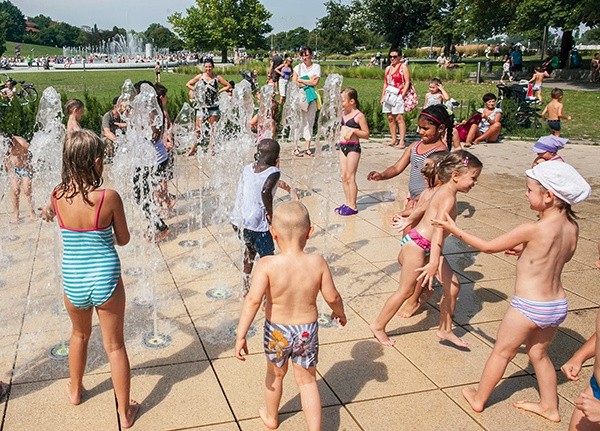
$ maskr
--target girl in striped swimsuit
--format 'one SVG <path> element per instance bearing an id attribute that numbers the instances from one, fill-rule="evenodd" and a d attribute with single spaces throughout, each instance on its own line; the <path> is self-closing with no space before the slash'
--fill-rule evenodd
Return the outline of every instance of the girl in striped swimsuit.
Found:
<path id="1" fill-rule="evenodd" d="M 51 204 L 43 210 L 43 218 L 50 222 L 57 215 L 63 241 L 63 252 L 62 269 L 66 308 L 72 323 L 72 332 L 69 348 L 69 363 L 70 381 L 67 388 L 70 401 L 74 406 L 80 404 L 84 389 L 82 381 L 87 357 L 87 349 L 92 327 L 92 312 L 96 309 L 102 332 L 104 346 L 110 363 L 113 384 L 117 400 L 121 428 L 130 428 L 134 423 L 140 405 L 130 398 L 130 366 L 124 342 L 124 322 L 125 294 L 119 259 L 113 244 L 126 245 L 130 238 L 122 202 L 118 192 L 108 189 L 99 189 L 102 183 L 104 143 L 90 130 L 79 130 L 66 135 L 63 151 L 62 181 L 54 190 L 51 196 Z"/>

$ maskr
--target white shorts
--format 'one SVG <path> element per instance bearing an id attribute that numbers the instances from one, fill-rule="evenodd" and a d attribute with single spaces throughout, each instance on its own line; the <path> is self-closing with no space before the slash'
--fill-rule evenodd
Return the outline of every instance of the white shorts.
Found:
<path id="1" fill-rule="evenodd" d="M 402 97 L 398 96 L 396 102 L 393 106 L 389 104 L 384 101 L 383 105 L 382 106 L 382 112 L 385 114 L 390 113 L 393 115 L 403 114 L 405 113 L 404 108 L 404 101 Z"/>
<path id="2" fill-rule="evenodd" d="M 280 96 L 285 97 L 286 97 L 287 85 L 288 87 L 289 80 L 280 79 L 278 82 Z"/>

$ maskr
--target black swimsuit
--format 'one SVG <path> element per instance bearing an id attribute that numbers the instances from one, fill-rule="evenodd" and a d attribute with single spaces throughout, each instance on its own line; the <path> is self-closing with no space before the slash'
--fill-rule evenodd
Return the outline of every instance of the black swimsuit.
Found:
<path id="1" fill-rule="evenodd" d="M 361 153 L 361 147 L 359 141 L 354 141 L 350 142 L 340 141 L 338 147 L 346 157 L 350 152 L 356 152 Z M 357 112 L 350 120 L 345 121 L 343 115 L 340 122 L 342 126 L 347 126 L 347 127 L 360 130 L 360 125 L 355 121 L 355 117 L 361 112 Z"/>

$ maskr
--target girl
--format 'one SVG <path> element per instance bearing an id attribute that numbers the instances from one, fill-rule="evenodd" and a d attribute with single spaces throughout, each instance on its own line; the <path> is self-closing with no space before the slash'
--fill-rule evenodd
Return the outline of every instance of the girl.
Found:
<path id="1" fill-rule="evenodd" d="M 321 69 L 320 65 L 312 62 L 313 50 L 309 47 L 304 47 L 299 51 L 303 62 L 294 67 L 292 79 L 305 91 L 308 106 L 307 110 L 302 112 L 301 124 L 302 136 L 306 142 L 306 149 L 304 153 L 308 156 L 313 156 L 314 154 L 311 148 L 312 133 L 317 109 L 317 94 L 315 89 L 320 81 L 321 75 Z M 303 155 L 298 148 L 294 148 L 294 156 L 300 157 Z"/>
<path id="2" fill-rule="evenodd" d="M 280 75 L 280 78 L 278 82 L 278 88 L 280 97 L 278 102 L 280 106 L 284 103 L 286 96 L 287 86 L 291 77 L 293 72 L 292 65 L 292 57 L 286 57 L 285 61 L 274 70 L 276 74 Z"/>
<path id="3" fill-rule="evenodd" d="M 392 49 L 389 56 L 391 64 L 386 69 L 381 97 L 382 111 L 387 117 L 391 135 L 391 146 L 397 146 L 401 149 L 405 148 L 405 143 L 406 125 L 403 116 L 404 112 L 404 98 L 410 87 L 410 73 L 405 62 L 402 61 L 402 54 L 400 49 Z M 398 130 L 399 136 L 397 136 L 396 130 Z"/>
<path id="4" fill-rule="evenodd" d="M 483 95 L 484 109 L 478 109 L 478 112 L 481 113 L 481 121 L 477 124 L 473 124 L 468 132 L 465 144 L 465 147 L 470 147 L 484 141 L 492 143 L 497 141 L 501 131 L 501 120 L 502 110 L 496 107 L 496 103 L 497 97 L 491 93 L 487 93 Z"/>
<path id="5" fill-rule="evenodd" d="M 453 123 L 446 109 L 441 105 L 433 105 L 423 110 L 420 115 L 418 121 L 421 140 L 412 144 L 406 149 L 401 157 L 394 165 L 387 168 L 382 172 L 372 171 L 367 176 L 367 180 L 380 181 L 395 177 L 401 173 L 410 165 L 409 185 L 409 196 L 408 200 L 411 207 L 416 203 L 422 191 L 426 188 L 426 184 L 421 173 L 425 159 L 432 153 L 437 151 L 448 150 L 448 145 L 444 142 L 452 142 L 452 135 Z"/>
<path id="6" fill-rule="evenodd" d="M 504 83 L 504 77 L 507 76 L 511 82 L 512 80 L 513 82 L 513 78 L 511 74 L 511 62 L 510 57 L 507 53 L 504 58 L 504 60 L 501 78 L 500 79 L 500 83 Z"/>
<path id="7" fill-rule="evenodd" d="M 200 110 L 197 114 L 197 129 L 200 130 L 200 122 L 208 120 L 212 136 L 213 127 L 219 118 L 220 112 L 218 104 L 218 95 L 222 92 L 228 92 L 231 88 L 229 82 L 220 75 L 213 73 L 214 67 L 214 61 L 210 58 L 206 58 L 204 62 L 204 72 L 197 75 L 186 83 L 190 95 L 195 99 L 195 86 L 201 79 L 206 87 L 206 91 L 204 95 L 204 100 L 198 101 Z M 194 155 L 197 147 L 197 143 L 193 145 L 188 154 L 190 156 Z M 221 89 L 218 88 L 221 84 Z"/>
<path id="8" fill-rule="evenodd" d="M 436 104 L 441 104 L 449 100 L 449 96 L 442 85 L 442 81 L 438 78 L 432 78 L 429 83 L 428 91 L 425 95 L 425 99 L 423 109 Z"/>
<path id="9" fill-rule="evenodd" d="M 99 188 L 102 184 L 104 144 L 92 131 L 81 130 L 66 134 L 63 151 L 62 182 L 52 191 L 51 204 L 43 211 L 44 220 L 51 221 L 57 216 L 63 239 L 63 253 L 62 270 L 65 295 L 65 305 L 72 323 L 72 332 L 69 348 L 69 363 L 70 381 L 67 386 L 68 397 L 73 405 L 80 404 L 84 389 L 82 382 L 87 356 L 87 349 L 92 327 L 92 315 L 95 307 L 99 319 L 104 346 L 109 360 L 121 427 L 126 428 L 133 426 L 139 407 L 138 403 L 130 399 L 130 365 L 124 342 L 124 327 L 125 291 L 120 272 L 120 263 L 114 244 L 123 246 L 129 242 L 130 236 L 121 199 L 117 191 Z"/>
<path id="10" fill-rule="evenodd" d="M 395 340 L 389 338 L 385 331 L 386 326 L 404 303 L 408 299 L 414 294 L 418 280 L 423 277 L 422 273 L 417 279 L 417 271 L 428 270 L 432 274 L 423 280 L 423 287 L 429 281 L 429 290 L 432 290 L 433 275 L 439 270 L 441 275 L 439 278 L 444 291 L 440 306 L 440 326 L 436 334 L 440 339 L 447 340 L 460 347 L 469 347 L 466 343 L 452 332 L 452 319 L 460 286 L 452 283 L 453 272 L 446 260 L 441 258 L 441 251 L 443 244 L 443 229 L 433 229 L 431 222 L 433 218 L 449 211 L 456 218 L 456 196 L 458 191 L 466 193 L 474 186 L 482 168 L 481 162 L 468 152 L 462 150 L 449 154 L 438 166 L 438 175 L 442 184 L 432 198 L 419 224 L 404 237 L 398 259 L 402 267 L 398 291 L 387 300 L 375 321 L 369 326 L 377 340 L 383 345 L 391 346 L 395 344 Z"/>
<path id="11" fill-rule="evenodd" d="M 586 199 L 591 193 L 590 187 L 574 168 L 563 161 L 547 161 L 527 171 L 527 188 L 526 195 L 532 210 L 539 214 L 539 221 L 522 224 L 511 231 L 488 241 L 459 229 L 448 214 L 441 214 L 433 220 L 434 225 L 454 235 L 476 249 L 488 253 L 502 252 L 518 256 L 516 267 L 515 295 L 500 325 L 493 350 L 486 363 L 478 388 L 466 387 L 463 391 L 463 395 L 475 412 L 481 412 L 495 387 L 502 377 L 507 366 L 524 343 L 539 385 L 540 403 L 522 401 L 512 404 L 516 407 L 538 414 L 553 422 L 560 422 L 557 395 L 557 382 L 555 369 L 547 354 L 547 350 L 556 333 L 558 326 L 566 317 L 568 305 L 561 281 L 561 273 L 565 264 L 571 259 L 576 249 L 579 230 L 571 206 Z"/>
<path id="12" fill-rule="evenodd" d="M 357 92 L 354 88 L 348 87 L 342 91 L 342 105 L 343 111 L 341 121 L 342 128 L 340 134 L 341 140 L 338 145 L 339 149 L 339 159 L 341 171 L 341 176 L 346 202 L 347 203 L 335 209 L 337 213 L 343 216 L 350 216 L 358 213 L 357 206 L 357 193 L 356 174 L 361 152 L 361 148 L 359 139 L 369 139 L 369 128 L 365 117 L 359 109 L 359 104 Z"/>
<path id="13" fill-rule="evenodd" d="M 82 101 L 78 99 L 71 99 L 65 103 L 64 108 L 65 111 L 68 116 L 67 125 L 67 132 L 71 132 L 78 131 L 82 129 L 79 123 L 83 115 L 84 111 L 84 105 Z"/>

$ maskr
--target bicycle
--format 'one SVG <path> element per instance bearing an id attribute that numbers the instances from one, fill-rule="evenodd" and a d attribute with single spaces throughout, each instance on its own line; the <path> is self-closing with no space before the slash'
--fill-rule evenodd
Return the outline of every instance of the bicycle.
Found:
<path id="1" fill-rule="evenodd" d="M 19 104 L 23 106 L 35 102 L 38 98 L 37 90 L 34 88 L 34 84 L 23 81 L 17 81 L 4 73 L 5 78 L 2 85 L 0 87 L 0 106 L 9 106 L 13 100 L 17 100 Z"/>

